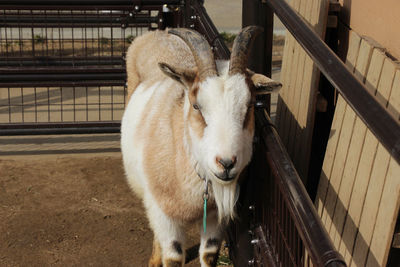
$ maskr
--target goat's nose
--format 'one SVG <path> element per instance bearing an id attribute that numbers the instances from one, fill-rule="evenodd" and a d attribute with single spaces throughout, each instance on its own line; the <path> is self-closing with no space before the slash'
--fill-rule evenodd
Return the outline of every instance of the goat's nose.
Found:
<path id="1" fill-rule="evenodd" d="M 234 155 L 231 159 L 227 158 L 216 157 L 216 162 L 221 165 L 224 169 L 228 171 L 232 169 L 235 166 L 237 159 L 236 155 L 235 157 Z"/>

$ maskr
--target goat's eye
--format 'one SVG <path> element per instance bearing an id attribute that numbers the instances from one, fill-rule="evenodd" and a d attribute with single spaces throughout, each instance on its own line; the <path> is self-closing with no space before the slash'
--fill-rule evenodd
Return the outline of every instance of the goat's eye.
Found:
<path id="1" fill-rule="evenodd" d="M 195 104 L 193 104 L 193 108 L 196 110 L 199 110 L 200 109 L 199 105 Z"/>

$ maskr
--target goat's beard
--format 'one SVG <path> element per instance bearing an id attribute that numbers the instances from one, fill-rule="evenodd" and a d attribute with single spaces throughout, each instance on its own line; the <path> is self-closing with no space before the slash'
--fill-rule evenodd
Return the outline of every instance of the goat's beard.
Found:
<path id="1" fill-rule="evenodd" d="M 237 180 L 236 180 L 229 184 L 221 184 L 217 182 L 212 183 L 212 188 L 213 194 L 217 208 L 218 212 L 218 219 L 219 223 L 227 224 L 231 218 L 232 220 L 236 217 L 235 206 L 238 196 L 235 195 L 239 193 L 237 190 Z"/>

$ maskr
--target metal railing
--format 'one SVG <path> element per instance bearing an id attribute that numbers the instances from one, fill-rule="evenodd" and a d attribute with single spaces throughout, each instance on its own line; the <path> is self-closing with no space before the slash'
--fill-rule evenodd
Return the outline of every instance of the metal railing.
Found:
<path id="1" fill-rule="evenodd" d="M 297 41 L 304 49 L 325 76 L 330 82 L 339 92 L 356 113 L 395 159 L 400 164 L 400 125 L 389 113 L 368 91 L 365 87 L 349 70 L 339 58 L 318 36 L 303 18 L 296 13 L 285 0 L 266 0 L 265 2 L 272 8 L 274 12 Z"/>
<path id="2" fill-rule="evenodd" d="M 230 242 L 229 244 L 234 262 L 241 266 L 346 266 L 342 257 L 335 249 L 319 218 L 309 197 L 273 125 L 263 110 L 258 110 L 257 117 L 258 141 L 253 159 L 248 172 L 248 179 L 243 186 L 245 194 L 241 195 L 238 207 L 241 215 L 239 220 L 232 224 L 228 234 Z M 266 5 L 276 14 L 294 37 L 301 45 L 326 77 L 361 118 L 395 159 L 399 162 L 400 156 L 400 126 L 352 74 L 343 63 L 313 31 L 307 23 L 283 0 L 265 0 Z M 253 244 L 253 250 L 249 251 L 246 244 Z M 272 36 L 266 36 L 269 42 L 272 42 Z"/>
<path id="3" fill-rule="evenodd" d="M 125 53 L 131 41 L 136 37 L 150 30 L 159 29 L 180 24 L 182 19 L 175 14 L 182 11 L 175 11 L 175 5 L 181 10 L 181 1 L 177 0 L 156 1 L 148 0 L 144 1 L 82 0 L 53 1 L 41 0 L 36 1 L 22 0 L 8 1 L 0 0 L 0 135 L 7 135 L 51 133 L 86 133 L 119 131 L 120 121 L 125 105 Z M 171 10 L 165 8 L 165 4 L 171 5 Z"/>

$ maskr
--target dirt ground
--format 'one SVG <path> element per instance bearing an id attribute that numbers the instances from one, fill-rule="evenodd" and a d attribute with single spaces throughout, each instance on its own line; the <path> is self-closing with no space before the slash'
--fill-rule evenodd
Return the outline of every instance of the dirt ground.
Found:
<path id="1" fill-rule="evenodd" d="M 144 215 L 141 202 L 132 194 L 125 181 L 120 154 L 115 152 L 116 156 L 101 156 L 97 155 L 23 157 L 18 159 L 0 159 L 0 266 L 146 266 L 151 252 L 152 234 Z M 194 244 L 198 239 L 192 229 L 189 235 L 190 245 Z M 186 266 L 199 266 L 198 260 Z"/>

